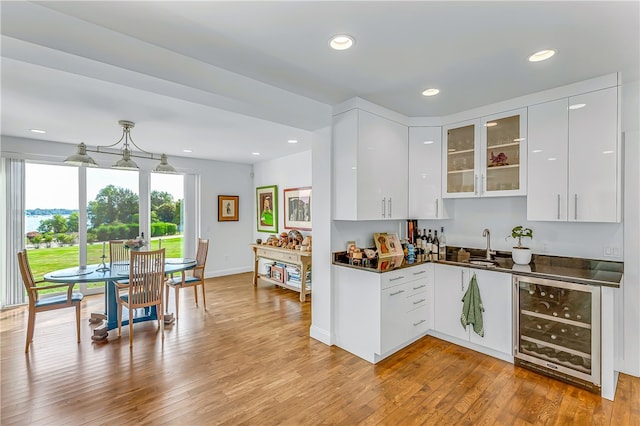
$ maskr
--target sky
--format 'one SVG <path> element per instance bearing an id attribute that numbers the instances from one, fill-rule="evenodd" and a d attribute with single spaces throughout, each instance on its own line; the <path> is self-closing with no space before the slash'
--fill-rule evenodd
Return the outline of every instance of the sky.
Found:
<path id="1" fill-rule="evenodd" d="M 26 163 L 25 196 L 25 210 L 39 208 L 46 209 L 55 208 L 78 209 L 78 168 L 69 166 L 47 165 L 32 163 Z M 138 194 L 138 172 L 112 169 L 90 168 L 87 171 L 87 197 L 89 201 L 94 199 L 100 189 L 110 184 L 119 187 L 128 188 Z M 183 199 L 183 176 L 179 175 L 151 173 L 151 190 L 158 190 L 167 192 L 174 196 L 174 200 Z"/>

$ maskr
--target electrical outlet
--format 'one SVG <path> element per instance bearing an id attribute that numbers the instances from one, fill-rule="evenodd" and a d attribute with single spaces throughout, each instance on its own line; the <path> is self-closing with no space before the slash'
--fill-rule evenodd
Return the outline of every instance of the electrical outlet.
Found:
<path id="1" fill-rule="evenodd" d="M 620 257 L 620 249 L 619 247 L 605 246 L 604 249 L 604 256 L 607 257 L 616 257 L 616 258 Z"/>
<path id="2" fill-rule="evenodd" d="M 611 257 L 612 255 L 612 248 L 608 246 L 605 246 L 604 249 L 604 256 Z"/>

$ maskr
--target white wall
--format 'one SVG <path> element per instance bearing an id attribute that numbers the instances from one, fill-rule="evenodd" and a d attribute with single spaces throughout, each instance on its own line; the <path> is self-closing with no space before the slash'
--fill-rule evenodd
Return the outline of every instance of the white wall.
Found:
<path id="1" fill-rule="evenodd" d="M 197 234 L 211 240 L 205 273 L 207 277 L 224 275 L 252 270 L 252 253 L 247 247 L 247 242 L 252 240 L 252 229 L 255 228 L 253 214 L 253 201 L 255 194 L 252 184 L 252 165 L 203 160 L 181 157 L 170 157 L 169 161 L 180 173 L 200 175 L 200 204 L 195 216 L 200 218 Z M 75 146 L 68 144 L 2 136 L 2 156 L 61 164 L 66 157 L 75 151 Z M 239 195 L 239 222 L 217 222 L 217 195 Z M 93 158 L 100 164 L 108 167 L 114 160 L 115 156 L 92 154 Z M 141 170 L 149 170 L 156 166 L 156 161 L 135 158 Z"/>
<path id="2" fill-rule="evenodd" d="M 448 220 L 421 220 L 417 223 L 421 229 L 439 230 L 444 226 L 448 245 L 476 248 L 486 248 L 486 240 L 482 235 L 483 229 L 488 228 L 491 233 L 491 247 L 496 250 L 511 251 L 513 239 L 505 240 L 515 225 L 524 225 L 534 230 L 534 239 L 524 241 L 535 253 L 551 255 L 622 261 L 622 257 L 604 257 L 604 246 L 616 247 L 623 251 L 623 224 L 531 222 L 526 220 L 526 197 L 505 197 L 501 198 L 455 199 L 444 201 L 452 206 L 449 210 L 452 214 Z M 372 232 L 397 232 L 401 237 L 406 237 L 406 221 L 380 221 L 358 222 L 334 221 L 334 240 L 332 246 L 333 251 L 344 250 L 346 241 L 354 239 L 359 246 L 374 247 Z"/>
<path id="3" fill-rule="evenodd" d="M 278 232 L 288 231 L 284 229 L 284 189 L 312 186 L 312 151 L 305 151 L 300 153 L 294 154 L 276 159 L 258 163 L 253 166 L 253 197 L 252 202 L 253 208 L 252 212 L 253 222 L 252 226 L 253 232 L 253 241 L 258 238 L 265 240 L 268 236 L 274 234 L 262 233 L 257 232 L 257 210 L 255 196 L 255 188 L 263 186 L 277 185 L 278 197 Z M 312 210 L 316 199 L 312 190 Z M 302 231 L 303 236 L 311 233 L 306 231 Z"/>

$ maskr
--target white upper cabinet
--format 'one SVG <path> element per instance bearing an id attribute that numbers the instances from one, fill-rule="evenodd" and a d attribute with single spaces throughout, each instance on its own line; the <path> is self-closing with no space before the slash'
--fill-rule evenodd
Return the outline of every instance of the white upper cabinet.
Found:
<path id="1" fill-rule="evenodd" d="M 529 107 L 529 168 L 527 208 L 527 220 L 594 222 L 618 222 L 621 218 L 621 193 L 620 188 L 621 158 L 619 144 L 617 86 Z"/>
<path id="2" fill-rule="evenodd" d="M 618 104 L 617 87 L 614 87 L 569 98 L 569 177 L 568 181 L 569 209 L 568 220 L 586 222 L 618 222 L 621 218 L 621 194 L 620 187 L 621 165 L 618 138 L 618 123 L 617 108 Z"/>
<path id="3" fill-rule="evenodd" d="M 442 186 L 441 127 L 409 127 L 409 156 L 408 165 L 409 187 L 409 209 L 408 218 L 413 219 L 440 219 L 448 217 L 442 198 Z"/>
<path id="4" fill-rule="evenodd" d="M 526 170 L 527 166 L 526 157 L 526 146 L 527 124 L 526 108 L 482 118 L 482 149 L 480 153 L 480 163 L 482 167 L 479 192 L 484 196 L 505 196 L 526 195 Z"/>
<path id="5" fill-rule="evenodd" d="M 408 130 L 406 126 L 367 111 L 356 108 L 334 116 L 333 126 L 334 196 L 334 220 L 370 220 L 407 219 L 408 180 L 407 175 L 408 147 Z"/>
<path id="6" fill-rule="evenodd" d="M 528 107 L 528 171 L 527 216 L 528 220 L 559 221 L 567 221 L 567 215 L 568 136 L 568 100 L 567 98 Z"/>
<path id="7" fill-rule="evenodd" d="M 443 196 L 449 198 L 466 197 L 526 195 L 526 109 L 520 109 L 444 127 L 443 133 L 445 140 L 442 156 L 443 160 Z"/>

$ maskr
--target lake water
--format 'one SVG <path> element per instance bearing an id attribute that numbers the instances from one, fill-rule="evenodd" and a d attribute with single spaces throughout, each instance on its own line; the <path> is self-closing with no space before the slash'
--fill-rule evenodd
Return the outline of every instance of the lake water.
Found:
<path id="1" fill-rule="evenodd" d="M 25 233 L 32 231 L 37 231 L 39 225 L 41 221 L 53 218 L 53 215 L 25 215 Z M 66 219 L 70 216 L 68 215 L 61 215 Z"/>

